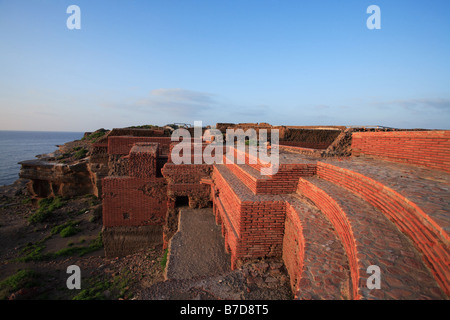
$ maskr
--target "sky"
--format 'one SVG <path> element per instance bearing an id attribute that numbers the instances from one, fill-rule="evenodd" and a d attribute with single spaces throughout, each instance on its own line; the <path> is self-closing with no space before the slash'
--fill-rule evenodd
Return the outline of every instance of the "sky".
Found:
<path id="1" fill-rule="evenodd" d="M 310 0 L 88 0 L 0 0 L 0 130 L 75 131 L 89 131 L 146 124 L 191 123 L 202 120 L 203 125 L 213 125 L 219 122 L 267 122 L 274 125 L 312 125 L 383 126 L 401 128 L 450 129 L 450 0 L 421 1 L 383 0 Z M 369 29 L 365 23 L 371 15 L 366 9 L 371 5 L 377 5 L 381 11 L 381 29 Z M 80 29 L 69 29 L 66 22 L 72 15 L 66 11 L 71 4 L 80 7 Z"/>

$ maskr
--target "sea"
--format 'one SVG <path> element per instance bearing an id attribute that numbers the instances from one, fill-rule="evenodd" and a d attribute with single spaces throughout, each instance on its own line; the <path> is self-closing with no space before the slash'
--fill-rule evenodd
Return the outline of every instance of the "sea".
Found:
<path id="1" fill-rule="evenodd" d="M 54 132 L 32 131 L 0 131 L 0 186 L 5 185 L 10 185 L 19 178 L 20 165 L 17 163 L 21 161 L 35 159 L 37 155 L 50 153 L 58 149 L 57 145 L 61 145 L 67 142 L 81 139 L 85 132 Z"/>

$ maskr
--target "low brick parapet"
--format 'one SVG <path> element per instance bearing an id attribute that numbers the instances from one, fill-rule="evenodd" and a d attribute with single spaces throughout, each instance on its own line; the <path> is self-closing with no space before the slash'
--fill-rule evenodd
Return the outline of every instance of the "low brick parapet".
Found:
<path id="1" fill-rule="evenodd" d="M 450 131 L 435 130 L 437 131 L 402 131 L 380 132 L 354 132 L 352 135 L 352 154 L 355 156 L 363 155 L 398 162 L 403 162 L 450 172 Z"/>

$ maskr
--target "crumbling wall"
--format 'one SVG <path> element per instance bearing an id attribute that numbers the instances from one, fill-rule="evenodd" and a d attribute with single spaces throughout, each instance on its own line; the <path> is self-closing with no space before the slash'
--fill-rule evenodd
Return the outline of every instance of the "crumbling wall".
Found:
<path id="1" fill-rule="evenodd" d="M 95 196 L 101 198 L 102 192 L 102 187 L 101 180 L 107 176 L 108 177 L 109 169 L 108 165 L 109 157 L 107 153 L 107 143 L 94 143 L 91 154 L 89 160 L 88 168 L 91 173 L 91 179 L 93 187 L 93 192 Z"/>
<path id="2" fill-rule="evenodd" d="M 136 143 L 130 151 L 129 158 L 129 175 L 133 177 L 144 178 L 157 178 L 158 161 L 157 163 L 158 155 L 158 143 Z"/>
<path id="3" fill-rule="evenodd" d="M 160 225 L 164 224 L 167 207 L 167 184 L 163 178 L 157 178 L 151 179 L 128 177 L 108 177 L 103 180 L 103 224 L 105 227 L 126 226 Z"/>
<path id="4" fill-rule="evenodd" d="M 163 242 L 163 229 L 166 223 L 166 218 L 168 207 L 168 190 L 166 180 L 158 174 L 161 163 L 159 156 L 160 144 L 147 141 L 154 138 L 142 137 L 113 137 L 108 138 L 108 148 L 110 173 L 115 175 L 103 179 L 103 219 L 104 231 L 108 237 L 104 240 L 105 252 L 109 256 L 129 254 L 153 244 Z M 124 151 L 129 153 L 124 155 Z M 168 141 L 166 137 L 164 141 Z"/>
<path id="5" fill-rule="evenodd" d="M 108 136 L 108 154 L 113 155 L 128 155 L 132 148 L 136 143 L 143 142 L 147 142 L 159 143 L 160 154 L 168 154 L 171 141 L 171 137 L 146 137 L 124 136 Z"/>
<path id="6" fill-rule="evenodd" d="M 149 225 L 147 226 L 135 226 L 131 227 L 127 226 L 120 226 L 112 228 L 103 228 L 103 232 L 102 232 L 105 251 L 105 256 L 110 257 L 118 257 L 127 255 L 138 251 L 143 248 L 154 246 L 156 244 L 161 244 L 163 238 L 161 225 Z"/>

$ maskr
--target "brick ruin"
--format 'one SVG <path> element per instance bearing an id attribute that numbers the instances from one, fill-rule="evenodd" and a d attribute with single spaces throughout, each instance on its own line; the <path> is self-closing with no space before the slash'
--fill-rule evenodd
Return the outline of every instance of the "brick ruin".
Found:
<path id="1" fill-rule="evenodd" d="M 317 127 L 275 127 L 268 124 L 216 124 L 223 133 L 228 128 L 279 129 L 280 168 L 276 175 L 262 176 L 259 169 L 267 165 L 259 160 L 255 163 L 237 164 L 173 164 L 170 154 L 175 144 L 164 130 L 115 129 L 95 145 L 90 160 L 91 170 L 96 172 L 94 181 L 96 192 L 103 200 L 103 236 L 106 256 L 122 256 L 154 244 L 162 244 L 166 248 L 170 239 L 177 230 L 178 210 L 182 205 L 197 208 L 212 207 L 217 224 L 221 226 L 227 252 L 231 255 L 232 269 L 249 259 L 275 257 L 282 259 L 289 274 L 292 288 L 296 299 L 387 299 L 416 298 L 447 299 L 450 292 L 449 243 L 450 131 L 400 130 L 377 128 Z M 366 285 L 369 265 L 380 266 L 384 290 L 369 290 Z"/>

